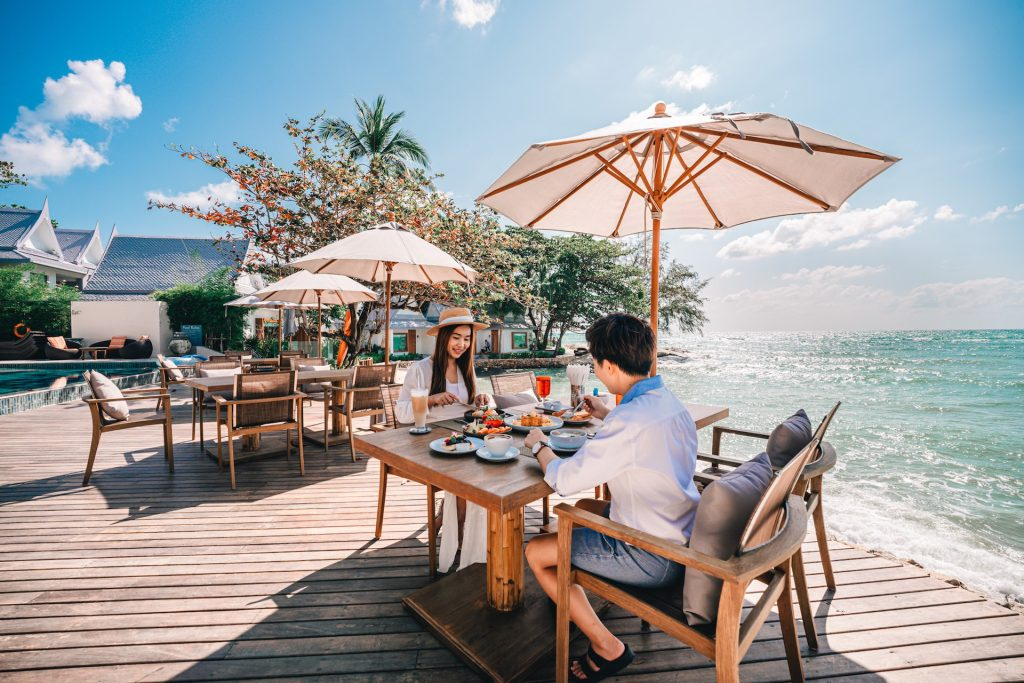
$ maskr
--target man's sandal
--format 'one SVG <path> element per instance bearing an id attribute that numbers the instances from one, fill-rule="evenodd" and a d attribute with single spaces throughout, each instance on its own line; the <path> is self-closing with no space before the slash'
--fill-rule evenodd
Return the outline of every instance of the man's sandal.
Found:
<path id="1" fill-rule="evenodd" d="M 571 662 L 569 672 L 570 680 L 577 681 L 585 681 L 589 683 L 595 683 L 620 672 L 633 662 L 635 655 L 627 643 L 623 652 L 617 659 L 607 660 L 595 653 L 592 646 L 588 649 L 587 656 L 574 660 L 587 678 L 580 678 L 573 671 Z M 597 666 L 596 670 L 590 666 L 590 662 Z"/>

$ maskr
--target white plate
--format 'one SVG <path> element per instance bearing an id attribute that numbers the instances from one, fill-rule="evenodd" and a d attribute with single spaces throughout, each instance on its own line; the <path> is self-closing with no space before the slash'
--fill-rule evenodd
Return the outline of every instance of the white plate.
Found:
<path id="1" fill-rule="evenodd" d="M 536 427 L 546 433 L 563 426 L 563 421 L 557 417 L 549 415 L 544 416 L 552 423 L 549 425 L 540 427 Z M 513 423 L 513 420 L 521 419 L 522 416 L 518 415 L 505 419 L 505 424 L 509 426 L 514 430 L 520 432 L 528 432 L 535 427 L 522 426 Z"/>
<path id="2" fill-rule="evenodd" d="M 498 456 L 492 455 L 489 450 L 485 447 L 478 449 L 476 452 L 477 457 L 489 462 L 499 463 L 511 461 L 520 455 L 520 451 L 518 447 L 512 446 L 504 455 Z"/>
<path id="3" fill-rule="evenodd" d="M 475 437 L 467 437 L 469 441 L 468 443 L 457 444 L 455 450 L 448 450 L 444 445 L 444 441 L 448 438 L 447 436 L 442 438 L 436 439 L 430 443 L 430 449 L 435 452 L 444 455 L 458 455 L 469 454 L 484 446 L 483 440 Z"/>

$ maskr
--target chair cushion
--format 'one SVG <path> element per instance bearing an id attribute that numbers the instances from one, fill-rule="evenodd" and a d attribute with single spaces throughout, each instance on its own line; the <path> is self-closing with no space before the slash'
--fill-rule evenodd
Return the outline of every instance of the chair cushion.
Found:
<path id="1" fill-rule="evenodd" d="M 47 337 L 47 342 L 54 348 L 63 350 L 67 349 L 67 345 L 63 336 L 59 336 L 55 337 Z"/>
<path id="2" fill-rule="evenodd" d="M 234 368 L 199 368 L 198 373 L 200 377 L 227 377 L 241 374 L 241 368 L 236 367 Z"/>
<path id="3" fill-rule="evenodd" d="M 161 356 L 159 359 L 161 366 L 170 370 L 169 374 L 172 379 L 179 381 L 184 379 L 184 375 L 181 369 L 179 369 L 175 363 L 169 359 Z"/>
<path id="4" fill-rule="evenodd" d="M 505 409 L 532 403 L 537 403 L 540 399 L 531 391 L 527 391 L 514 394 L 497 394 L 493 396 L 497 409 Z"/>
<path id="5" fill-rule="evenodd" d="M 300 391 L 307 394 L 319 394 L 321 399 L 324 392 L 321 380 L 317 382 L 309 382 L 305 383 L 300 386 Z M 331 370 L 331 366 L 324 364 L 315 365 L 311 364 L 303 364 L 299 363 L 296 369 L 298 372 L 319 371 L 326 371 Z"/>
<path id="6" fill-rule="evenodd" d="M 97 371 L 87 371 L 84 375 L 90 386 L 93 394 L 97 399 L 124 398 L 123 392 L 111 380 Z M 130 413 L 127 401 L 123 400 L 100 404 L 101 409 L 107 416 L 116 421 L 123 421 L 128 419 Z"/>
<path id="7" fill-rule="evenodd" d="M 809 443 L 813 435 L 811 423 L 805 411 L 801 409 L 777 426 L 772 432 L 767 442 L 766 451 L 772 465 L 776 469 L 781 469 Z"/>
<path id="8" fill-rule="evenodd" d="M 762 453 L 704 487 L 689 543 L 691 549 L 723 560 L 733 557 L 739 548 L 740 537 L 750 517 L 767 488 L 773 475 L 771 463 L 766 453 Z M 690 626 L 715 622 L 722 588 L 722 580 L 687 567 L 683 589 L 683 609 Z"/>

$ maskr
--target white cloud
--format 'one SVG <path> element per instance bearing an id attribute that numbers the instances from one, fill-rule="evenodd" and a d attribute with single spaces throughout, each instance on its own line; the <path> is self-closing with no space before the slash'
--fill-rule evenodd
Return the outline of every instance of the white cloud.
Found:
<path id="1" fill-rule="evenodd" d="M 34 180 L 46 177 L 65 177 L 78 168 L 95 169 L 107 163 L 105 155 L 106 141 L 94 146 L 82 138 L 69 139 L 59 127 L 73 119 L 83 119 L 108 129 L 116 120 L 132 120 L 142 113 L 142 101 L 125 81 L 126 71 L 124 63 L 113 61 L 107 67 L 102 60 L 81 61 L 69 60 L 68 65 L 70 72 L 58 79 L 47 78 L 43 86 L 44 100 L 37 108 L 20 107 L 16 122 L 0 139 L 0 156 L 13 162 L 18 170 Z"/>
<path id="2" fill-rule="evenodd" d="M 156 203 L 193 207 L 199 210 L 204 211 L 219 203 L 231 205 L 240 203 L 242 196 L 241 189 L 231 179 L 220 183 L 211 183 L 203 186 L 197 190 L 171 195 L 158 191 L 150 191 L 146 193 L 147 200 Z"/>
<path id="3" fill-rule="evenodd" d="M 987 222 L 996 220 L 1011 211 L 1007 205 L 1001 205 L 979 217 L 972 219 L 972 222 Z"/>
<path id="4" fill-rule="evenodd" d="M 637 81 L 649 81 L 653 79 L 655 75 L 656 69 L 652 66 L 646 66 L 637 73 L 636 78 Z"/>
<path id="5" fill-rule="evenodd" d="M 1024 280 L 1014 280 L 1002 277 L 971 280 L 958 283 L 937 282 L 915 287 L 905 299 L 906 306 L 922 308 L 954 308 L 958 309 L 979 308 L 995 305 L 1017 307 L 1024 307 Z"/>
<path id="6" fill-rule="evenodd" d="M 735 102 L 730 101 L 714 106 L 702 103 L 686 111 L 675 102 L 666 103 L 666 114 L 673 117 L 683 117 L 705 115 L 715 112 L 729 112 L 734 108 Z M 654 113 L 657 101 L 639 111 L 633 111 L 620 121 L 612 122 L 609 126 L 638 123 L 649 119 Z"/>
<path id="7" fill-rule="evenodd" d="M 812 283 L 827 283 L 864 277 L 884 272 L 886 267 L 861 265 L 845 266 L 833 266 L 829 265 L 813 269 L 803 268 L 796 272 L 783 274 L 779 277 L 784 281 L 794 281 Z"/>
<path id="8" fill-rule="evenodd" d="M 691 233 L 683 235 L 680 239 L 684 242 L 698 242 L 706 240 L 706 236 L 703 232 L 695 231 L 691 231 Z"/>
<path id="9" fill-rule="evenodd" d="M 459 25 L 465 28 L 471 28 L 489 23 L 496 13 L 501 0 L 452 0 L 453 18 Z M 446 0 L 441 0 L 440 4 L 443 11 L 447 4 Z"/>
<path id="10" fill-rule="evenodd" d="M 741 237 L 726 244 L 717 254 L 720 258 L 743 260 L 759 259 L 782 253 L 795 252 L 847 242 L 841 249 L 846 250 L 863 248 L 875 241 L 904 238 L 914 233 L 926 220 L 916 201 L 892 199 L 879 207 L 865 209 L 852 209 L 845 203 L 837 212 L 809 214 L 800 217 L 783 219 L 775 229 Z"/>
<path id="11" fill-rule="evenodd" d="M 944 221 L 955 221 L 963 218 L 964 214 L 956 213 L 950 205 L 941 205 L 936 211 L 933 217 L 935 220 Z"/>
<path id="12" fill-rule="evenodd" d="M 715 79 L 715 74 L 703 65 L 694 65 L 688 70 L 681 70 L 677 71 L 670 77 L 661 81 L 662 85 L 666 87 L 676 87 L 686 91 L 702 90 L 708 87 Z"/>
<path id="13" fill-rule="evenodd" d="M 172 117 L 163 122 L 162 126 L 165 131 L 169 133 L 174 132 L 179 121 L 179 117 Z"/>
<path id="14" fill-rule="evenodd" d="M 718 275 L 719 279 L 727 279 L 736 277 L 740 275 L 741 273 L 735 269 L 730 268 L 725 270 L 724 270 Z"/>
<path id="15" fill-rule="evenodd" d="M 1024 211 L 1024 203 L 1023 203 L 1016 205 L 1013 210 L 1014 214 L 1019 212 Z"/>

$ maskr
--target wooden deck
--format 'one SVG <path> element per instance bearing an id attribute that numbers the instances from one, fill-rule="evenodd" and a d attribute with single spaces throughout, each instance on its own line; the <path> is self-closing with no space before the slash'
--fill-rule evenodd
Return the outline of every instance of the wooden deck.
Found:
<path id="1" fill-rule="evenodd" d="M 428 582 L 423 487 L 396 479 L 389 486 L 384 539 L 372 542 L 378 471 L 376 461 L 351 463 L 346 446 L 336 446 L 327 458 L 319 447 L 306 449 L 306 477 L 282 457 L 239 465 L 237 492 L 190 440 L 188 411 L 179 392 L 175 412 L 175 475 L 168 476 L 161 453 L 159 427 L 105 435 L 90 487 L 79 487 L 89 442 L 89 414 L 83 403 L 45 408 L 0 419 L 0 681 L 62 681 L 215 680 L 246 679 L 376 681 L 451 681 L 480 680 L 403 610 L 400 598 Z M 1024 680 L 1024 617 L 911 566 L 833 542 L 839 591 L 818 606 L 817 624 L 823 649 L 805 660 L 808 678 L 856 681 Z M 613 610 L 609 624 L 639 653 L 624 682 L 711 681 L 715 674 L 707 661 L 660 632 L 641 633 L 638 620 Z M 744 681 L 779 681 L 788 679 L 780 633 L 770 620 L 741 667 Z M 813 600 L 823 599 L 823 582 L 813 544 L 806 545 Z M 534 671 L 535 680 L 551 680 L 551 665 L 546 661 Z M 533 534 L 541 516 L 536 510 L 527 519 Z"/>

